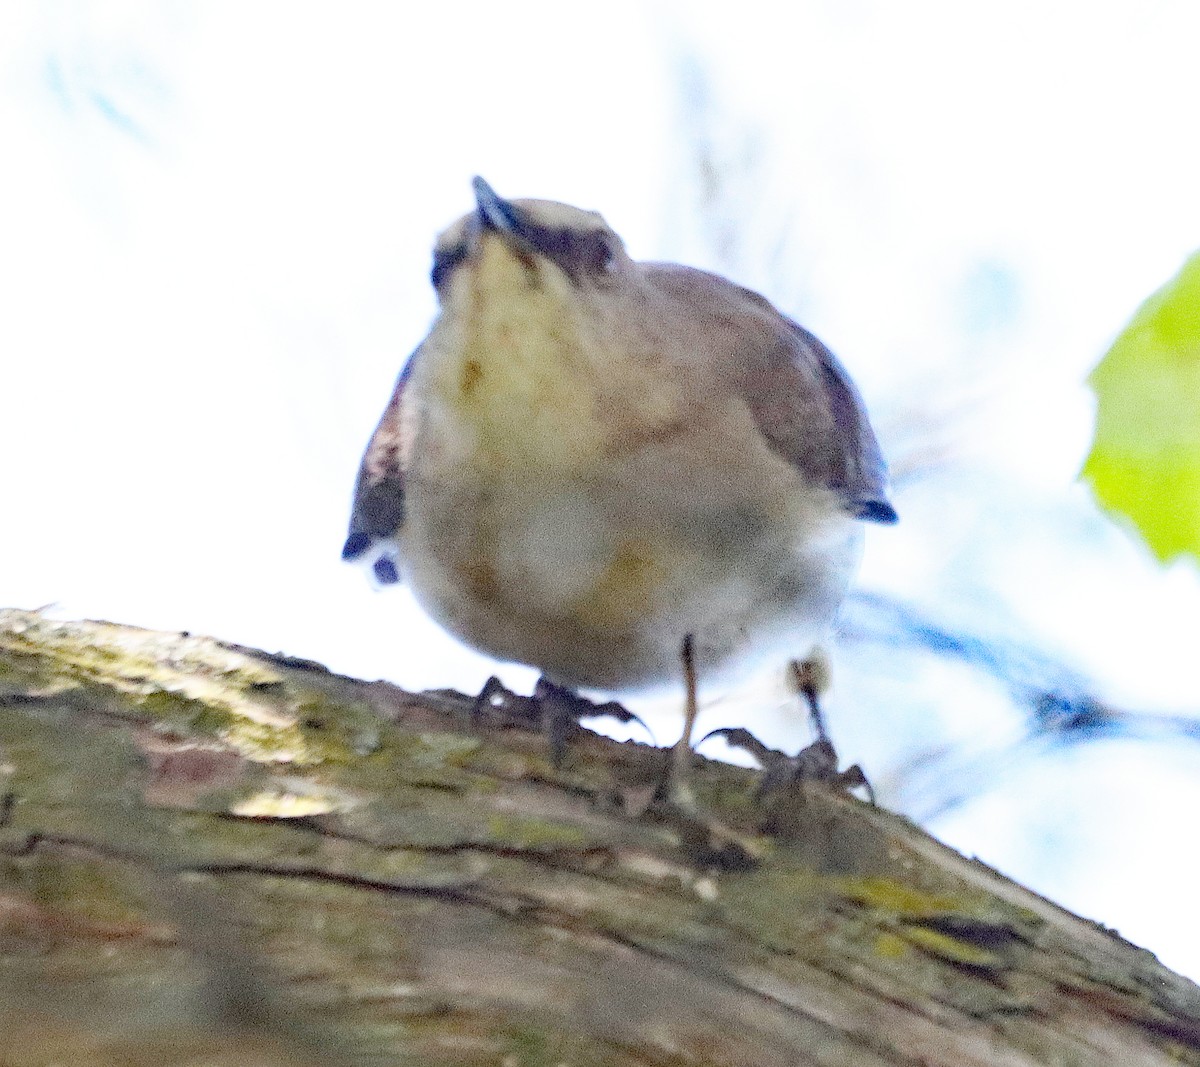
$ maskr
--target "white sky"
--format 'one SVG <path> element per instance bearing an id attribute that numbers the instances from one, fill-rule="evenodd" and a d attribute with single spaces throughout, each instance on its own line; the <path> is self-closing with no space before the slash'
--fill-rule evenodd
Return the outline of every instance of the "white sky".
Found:
<path id="1" fill-rule="evenodd" d="M 338 670 L 415 687 L 481 683 L 493 666 L 453 646 L 399 591 L 376 592 L 338 557 L 357 458 L 403 359 L 425 332 L 434 304 L 426 280 L 432 236 L 470 206 L 469 177 L 480 172 L 504 195 L 546 196 L 601 210 L 637 255 L 713 266 L 765 291 L 827 340 L 859 378 L 897 473 L 900 527 L 872 532 L 860 587 L 902 598 L 943 623 L 1039 647 L 1088 678 L 1099 696 L 1131 711 L 1197 710 L 1193 663 L 1200 584 L 1190 563 L 1161 572 L 1133 539 L 1098 515 L 1075 476 L 1088 445 L 1092 405 L 1081 381 L 1138 304 L 1200 244 L 1200 144 L 1194 134 L 1200 7 L 1190 2 L 964 4 L 960 2 L 666 3 L 439 5 L 193 2 L 46 2 L 0 7 L 0 482 L 0 603 L 200 632 L 318 659 Z M 940 658 L 869 643 L 846 648 L 829 714 L 844 754 L 865 764 L 891 804 L 924 818 L 943 837 L 1200 975 L 1200 936 L 1182 889 L 1195 878 L 1181 823 L 1200 793 L 1200 753 L 1172 738 L 1045 751 L 1019 745 L 1024 719 L 998 684 Z M 711 709 L 705 727 L 744 717 L 778 743 L 801 744 L 795 711 L 746 698 Z M 722 180 L 707 197 L 697 176 L 698 140 Z M 654 722 L 664 741 L 677 729 L 674 710 Z"/>

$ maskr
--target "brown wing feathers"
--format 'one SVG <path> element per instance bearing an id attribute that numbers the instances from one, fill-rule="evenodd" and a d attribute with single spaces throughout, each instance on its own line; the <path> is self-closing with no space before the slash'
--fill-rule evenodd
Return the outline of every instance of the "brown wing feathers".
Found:
<path id="1" fill-rule="evenodd" d="M 396 384 L 393 394 L 367 447 L 360 466 L 348 535 L 342 554 L 344 559 L 355 559 L 366 553 L 377 539 L 393 537 L 404 522 L 404 485 L 411 431 L 410 420 L 405 417 L 404 400 L 412 359 L 410 359 Z"/>

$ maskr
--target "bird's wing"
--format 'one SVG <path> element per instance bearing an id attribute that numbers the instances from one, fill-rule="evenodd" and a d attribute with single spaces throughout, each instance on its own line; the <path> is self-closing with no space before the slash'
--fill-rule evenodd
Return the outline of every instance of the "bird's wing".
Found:
<path id="1" fill-rule="evenodd" d="M 406 407 L 406 388 L 419 348 L 406 364 L 399 377 L 387 406 L 367 446 L 359 469 L 347 539 L 342 554 L 344 559 L 351 560 L 364 555 L 380 540 L 393 538 L 401 527 L 405 516 L 404 488 L 405 474 L 411 454 L 414 429 L 410 402 Z"/>
<path id="2" fill-rule="evenodd" d="M 798 470 L 812 484 L 837 491 L 849 513 L 867 522 L 894 523 L 898 517 L 887 497 L 887 470 L 862 399 L 844 367 L 819 339 L 779 311 L 762 296 L 712 273 L 670 264 L 646 264 L 647 275 L 656 288 L 688 306 L 688 317 L 695 331 L 694 345 L 709 352 L 716 345 L 720 378 L 743 399 L 770 448 Z"/>
<path id="3" fill-rule="evenodd" d="M 899 519 L 887 496 L 887 468 L 859 392 L 842 364 L 816 336 L 787 317 L 783 317 L 793 337 L 789 359 L 780 368 L 781 384 L 791 378 L 793 404 L 779 403 L 770 397 L 747 401 L 770 446 L 815 481 L 839 492 L 851 514 L 862 520 L 890 524 Z M 797 402 L 797 393 L 811 391 L 807 402 Z M 812 420 L 808 426 L 801 425 L 806 416 Z"/>

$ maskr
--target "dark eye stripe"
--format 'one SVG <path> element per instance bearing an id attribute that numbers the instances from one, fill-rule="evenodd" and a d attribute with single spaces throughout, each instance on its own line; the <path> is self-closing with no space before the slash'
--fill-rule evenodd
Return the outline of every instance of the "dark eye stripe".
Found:
<path id="1" fill-rule="evenodd" d="M 582 232 L 561 228 L 526 226 L 522 234 L 538 252 L 557 263 L 576 284 L 588 277 L 602 277 L 609 272 L 614 255 L 612 242 L 608 235 L 600 231 Z M 449 248 L 435 249 L 431 274 L 431 281 L 435 289 L 440 290 L 454 272 L 468 257 L 468 242 L 464 241 Z"/>
<path id="2" fill-rule="evenodd" d="M 467 244 L 463 242 L 448 249 L 435 249 L 431 275 L 431 281 L 435 289 L 439 289 L 457 267 L 463 263 L 467 256 Z"/>
<path id="3" fill-rule="evenodd" d="M 607 235 L 598 231 L 586 232 L 564 229 L 529 227 L 528 234 L 531 242 L 539 252 L 556 262 L 577 284 L 583 277 L 598 277 L 607 273 L 613 256 L 612 244 Z"/>

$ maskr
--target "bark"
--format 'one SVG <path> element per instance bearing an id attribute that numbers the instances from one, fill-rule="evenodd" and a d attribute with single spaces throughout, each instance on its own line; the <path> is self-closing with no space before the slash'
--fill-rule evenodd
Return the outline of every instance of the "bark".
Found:
<path id="1" fill-rule="evenodd" d="M 942 846 L 905 820 L 826 786 L 790 786 L 757 801 L 753 773 L 697 759 L 695 785 L 704 817 L 690 816 L 654 797 L 665 765 L 662 751 L 578 733 L 557 768 L 544 735 L 520 725 L 520 701 L 472 717 L 472 700 L 448 693 L 415 695 L 330 674 L 319 666 L 194 637 L 0 611 L 0 1065 L 178 1064 L 617 1065 L 857 1065 L 1200 1064 L 1200 990 L 1142 950 Z"/>

